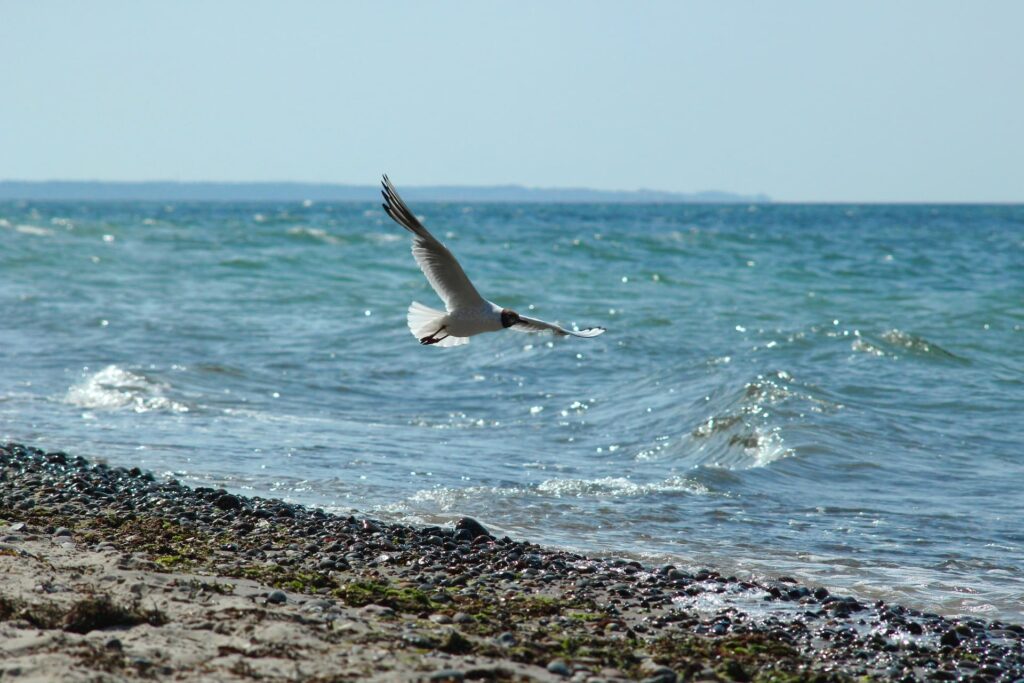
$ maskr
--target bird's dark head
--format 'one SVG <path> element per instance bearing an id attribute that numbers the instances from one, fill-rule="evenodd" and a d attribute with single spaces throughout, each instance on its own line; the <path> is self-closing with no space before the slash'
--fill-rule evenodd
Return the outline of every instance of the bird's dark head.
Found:
<path id="1" fill-rule="evenodd" d="M 510 309 L 502 309 L 501 314 L 501 321 L 503 328 L 508 328 L 514 325 L 520 321 L 519 315 Z"/>

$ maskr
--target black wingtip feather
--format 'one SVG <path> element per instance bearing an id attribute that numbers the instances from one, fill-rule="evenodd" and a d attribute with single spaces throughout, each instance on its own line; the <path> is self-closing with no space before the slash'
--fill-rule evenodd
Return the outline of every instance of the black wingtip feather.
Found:
<path id="1" fill-rule="evenodd" d="M 421 237 L 427 237 L 426 230 L 397 193 L 386 174 L 384 174 L 382 184 L 382 196 L 385 201 L 383 208 L 390 217 L 408 230 Z"/>

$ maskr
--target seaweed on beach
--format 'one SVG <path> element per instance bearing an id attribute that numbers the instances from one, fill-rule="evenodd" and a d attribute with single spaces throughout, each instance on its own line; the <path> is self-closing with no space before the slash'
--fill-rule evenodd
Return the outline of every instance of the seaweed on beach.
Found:
<path id="1" fill-rule="evenodd" d="M 144 623 L 154 626 L 160 626 L 166 623 L 166 618 L 158 609 L 142 609 L 139 604 L 123 605 L 115 603 L 109 596 L 101 594 L 85 598 L 72 604 L 63 617 L 61 627 L 66 631 L 82 634 L 92 631 L 124 626 L 129 627 Z"/>
<path id="2" fill-rule="evenodd" d="M 108 595 L 98 594 L 85 597 L 66 606 L 50 601 L 32 602 L 0 596 L 0 621 L 22 620 L 39 629 L 58 629 L 73 633 L 84 634 L 97 630 L 119 627 L 130 627 L 144 623 L 156 626 L 166 624 L 166 618 L 158 609 L 143 609 L 137 604 L 122 605 L 117 603 Z"/>

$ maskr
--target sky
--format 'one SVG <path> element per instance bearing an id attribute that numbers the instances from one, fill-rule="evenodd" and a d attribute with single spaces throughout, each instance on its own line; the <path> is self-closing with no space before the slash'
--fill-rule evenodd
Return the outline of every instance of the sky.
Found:
<path id="1" fill-rule="evenodd" d="M 399 185 L 495 185 L 763 193 L 778 201 L 1024 202 L 1024 2 L 920 0 L 729 2 L 644 1 L 389 2 L 145 0 L 0 0 L 0 179 L 294 181 L 373 185 L 384 171 Z"/>

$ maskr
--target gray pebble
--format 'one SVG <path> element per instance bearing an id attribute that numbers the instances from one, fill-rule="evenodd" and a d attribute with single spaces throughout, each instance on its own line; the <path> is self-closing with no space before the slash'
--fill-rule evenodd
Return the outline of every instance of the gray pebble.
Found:
<path id="1" fill-rule="evenodd" d="M 642 678 L 642 683 L 676 683 L 678 679 L 677 674 L 672 670 L 666 667 L 655 671 L 649 676 L 643 679 Z"/>
<path id="2" fill-rule="evenodd" d="M 546 668 L 550 672 L 560 676 L 567 677 L 571 675 L 571 669 L 565 661 L 561 659 L 555 659 L 548 663 Z"/>
<path id="3" fill-rule="evenodd" d="M 463 672 L 456 670 L 441 670 L 430 675 L 428 680 L 432 682 L 443 683 L 460 683 L 465 679 L 465 675 Z"/>

